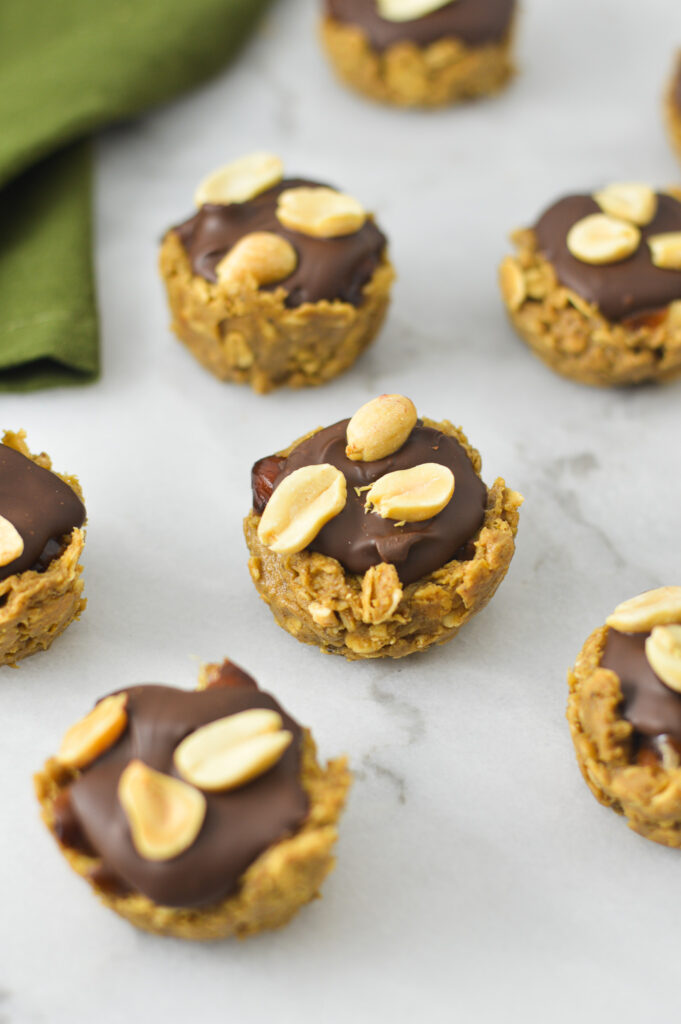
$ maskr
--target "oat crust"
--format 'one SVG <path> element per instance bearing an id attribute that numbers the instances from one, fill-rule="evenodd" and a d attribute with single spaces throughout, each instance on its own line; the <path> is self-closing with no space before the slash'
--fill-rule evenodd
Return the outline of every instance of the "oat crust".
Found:
<path id="1" fill-rule="evenodd" d="M 114 895 L 94 882 L 90 873 L 100 865 L 100 860 L 59 844 L 62 853 L 75 872 L 87 880 L 102 903 L 141 929 L 155 934 L 194 940 L 212 940 L 235 936 L 244 938 L 262 930 L 278 928 L 286 924 L 304 904 L 318 897 L 320 885 L 335 865 L 332 849 L 338 837 L 336 828 L 352 779 L 344 757 L 329 761 L 324 768 L 317 760 L 315 743 L 308 729 L 304 729 L 301 781 L 309 799 L 309 815 L 297 833 L 272 845 L 253 862 L 242 876 L 237 893 L 216 904 L 197 908 L 173 908 L 158 905 L 142 894 Z M 54 836 L 54 801 L 78 773 L 60 765 L 53 757 L 34 777 L 35 791 L 41 806 L 41 818 Z M 217 666 L 202 667 L 198 689 L 203 688 Z"/>
<path id="2" fill-rule="evenodd" d="M 512 324 L 533 352 L 555 372 L 583 384 L 602 387 L 635 384 L 647 381 L 667 382 L 681 374 L 681 304 L 671 303 L 666 317 L 651 325 L 632 326 L 609 321 L 592 305 L 558 281 L 553 264 L 546 260 L 538 250 L 535 233 L 530 229 L 520 229 L 511 236 L 516 248 L 515 256 L 507 256 L 500 266 L 500 288 Z"/>
<path id="3" fill-rule="evenodd" d="M 337 74 L 347 85 L 374 100 L 399 106 L 416 107 L 437 107 L 496 93 L 508 83 L 514 72 L 511 56 L 513 30 L 499 43 L 472 48 L 455 38 L 444 38 L 424 47 L 408 42 L 395 44 L 380 52 L 374 49 L 362 29 L 326 16 L 322 21 L 320 29 L 322 43 Z"/>
<path id="4" fill-rule="evenodd" d="M 82 567 L 79 563 L 85 540 L 85 531 L 74 527 L 67 546 L 60 556 L 52 561 L 44 573 L 27 570 L 0 581 L 0 664 L 15 667 L 18 661 L 38 651 L 48 649 L 54 640 L 75 619 L 79 617 L 87 603 L 82 597 L 83 583 L 81 577 Z M 44 453 L 33 455 L 26 444 L 24 431 L 15 432 L 5 431 L 2 442 L 43 468 L 52 470 L 51 459 Z M 82 492 L 77 477 L 55 474 L 72 488 L 82 501 Z"/>
<path id="5" fill-rule="evenodd" d="M 262 545 L 256 535 L 260 517 L 251 511 L 244 521 L 245 538 L 250 552 L 249 568 L 254 584 L 280 626 L 301 641 L 319 646 L 325 653 L 341 654 L 350 660 L 381 657 L 399 658 L 449 640 L 470 618 L 487 604 L 506 574 L 514 552 L 521 496 L 498 479 L 489 490 L 484 520 L 474 539 L 475 555 L 470 561 L 451 560 L 438 570 L 402 588 L 394 566 L 382 562 L 362 575 L 347 573 L 337 560 L 308 550 L 289 556 L 278 555 Z M 455 438 L 466 450 L 479 476 L 481 463 L 479 453 L 471 447 L 462 431 L 446 421 L 440 423 L 423 418 L 423 423 Z M 300 438 L 279 455 L 288 455 L 304 438 Z"/>
<path id="6" fill-rule="evenodd" d="M 629 826 L 640 835 L 666 846 L 681 847 L 681 768 L 666 770 L 661 764 L 649 766 L 631 763 L 633 726 L 618 713 L 622 700 L 620 680 L 615 672 L 601 667 L 601 660 L 609 627 L 603 626 L 595 630 L 586 641 L 573 668 L 568 674 L 569 694 L 567 716 L 579 766 L 586 782 L 598 801 L 627 817 Z"/>
<path id="7" fill-rule="evenodd" d="M 292 309 L 285 307 L 286 290 L 282 287 L 268 292 L 245 284 L 214 284 L 193 273 L 187 254 L 176 232 L 170 230 L 163 241 L 160 253 L 160 271 L 166 286 L 172 317 L 171 329 L 202 365 L 221 380 L 249 384 L 256 393 L 264 394 L 282 386 L 295 388 L 320 385 L 348 369 L 377 335 L 387 311 L 394 271 L 386 254 L 363 289 L 363 300 L 358 307 L 338 300 L 307 303 Z"/>
<path id="8" fill-rule="evenodd" d="M 667 130 L 672 145 L 677 155 L 681 160 L 681 111 L 675 96 L 678 79 L 681 72 L 681 52 L 679 52 L 675 65 L 675 69 L 664 96 L 664 113 Z"/>

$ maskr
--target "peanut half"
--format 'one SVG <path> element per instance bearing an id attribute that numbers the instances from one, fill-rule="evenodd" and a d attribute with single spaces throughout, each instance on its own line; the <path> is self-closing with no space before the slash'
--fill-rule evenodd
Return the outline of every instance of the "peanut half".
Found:
<path id="1" fill-rule="evenodd" d="M 646 632 L 652 630 L 655 626 L 681 622 L 681 586 L 667 586 L 645 592 L 618 605 L 613 612 L 606 620 L 607 625 L 621 632 Z"/>
<path id="2" fill-rule="evenodd" d="M 378 11 L 381 17 L 388 21 L 401 22 L 419 19 L 432 12 L 448 5 L 453 0 L 378 0 Z"/>
<path id="3" fill-rule="evenodd" d="M 264 510 L 257 530 L 259 541 L 277 553 L 287 555 L 301 551 L 315 538 L 324 525 L 344 508 L 347 495 L 347 487 L 344 475 L 335 467 L 329 464 L 321 464 L 302 467 L 294 471 L 277 486 Z"/>
<path id="4" fill-rule="evenodd" d="M 127 724 L 127 693 L 118 693 L 105 698 L 96 705 L 91 712 L 68 729 L 63 739 L 56 757 L 60 763 L 71 768 L 81 768 L 89 764 L 115 743 L 123 732 Z"/>
<path id="5" fill-rule="evenodd" d="M 367 624 L 380 624 L 390 620 L 401 602 L 403 595 L 403 588 L 394 565 L 382 562 L 366 570 L 362 582 L 361 597 L 362 621 Z"/>
<path id="6" fill-rule="evenodd" d="M 659 625 L 654 627 L 645 644 L 646 657 L 650 665 L 661 680 L 669 687 L 677 692 L 681 692 L 681 624 L 673 625 Z"/>
<path id="7" fill-rule="evenodd" d="M 352 197 L 327 187 L 300 187 L 283 191 L 279 196 L 276 214 L 278 219 L 286 228 L 314 237 L 334 237 L 352 234 L 360 230 L 366 220 L 366 213 L 360 203 Z"/>
<path id="8" fill-rule="evenodd" d="M 283 280 L 292 274 L 297 265 L 298 257 L 295 249 L 285 238 L 272 232 L 254 232 L 244 236 L 233 246 L 216 266 L 217 280 L 221 283 L 241 282 L 248 283 L 250 278 L 256 287 Z"/>
<path id="9" fill-rule="evenodd" d="M 409 469 L 392 472 L 384 475 L 375 482 L 367 493 L 366 508 L 371 508 L 382 517 L 407 522 L 416 522 L 428 519 L 438 514 L 450 501 L 454 491 L 455 481 L 452 471 L 447 467 L 434 463 L 424 463 Z"/>
<path id="10" fill-rule="evenodd" d="M 650 236 L 647 240 L 651 251 L 651 258 L 654 265 L 662 269 L 681 270 L 681 232 L 669 232 Z"/>
<path id="11" fill-rule="evenodd" d="M 9 520 L 0 515 L 0 567 L 8 565 L 23 554 L 24 548 L 24 543 L 23 539 L 15 527 Z"/>
<path id="12" fill-rule="evenodd" d="M 681 300 L 675 300 L 669 304 L 667 312 L 667 326 L 672 330 L 677 330 L 681 329 Z"/>
<path id="13" fill-rule="evenodd" d="M 364 404 L 349 421 L 346 434 L 347 438 L 346 457 L 353 461 L 374 461 L 392 454 L 401 448 L 411 433 L 417 421 L 417 411 L 412 401 L 404 396 L 396 394 L 384 394 Z"/>
<path id="14" fill-rule="evenodd" d="M 209 791 L 223 791 L 241 786 L 264 773 L 277 763 L 293 739 L 292 733 L 282 728 L 282 717 L 271 709 L 250 709 L 217 720 L 194 731 L 179 744 L 174 753 L 174 763 L 183 778 L 201 789 Z"/>
<path id="15" fill-rule="evenodd" d="M 180 780 L 150 768 L 140 760 L 136 759 L 129 762 L 119 778 L 118 797 L 129 822 L 133 844 L 141 857 L 153 861 L 165 861 L 176 857 L 193 844 L 201 829 L 205 817 L 207 805 L 205 796 L 197 789 Z"/>
<path id="16" fill-rule="evenodd" d="M 233 203 L 243 203 L 279 183 L 283 177 L 283 164 L 280 158 L 272 154 L 264 152 L 256 152 L 236 160 L 214 171 L 201 181 L 195 193 L 195 204 L 200 207 L 207 203 L 225 205 Z"/>
<path id="17" fill-rule="evenodd" d="M 571 254 L 579 261 L 594 265 L 610 264 L 624 260 L 634 253 L 640 242 L 641 235 L 639 229 L 629 222 L 603 214 L 592 214 L 577 221 L 568 232 L 566 243 Z"/>
<path id="18" fill-rule="evenodd" d="M 656 214 L 658 202 L 656 194 L 652 188 L 646 184 L 634 182 L 614 183 L 595 193 L 593 197 L 600 207 L 604 214 L 630 222 L 636 225 L 643 226 L 649 224 Z"/>
<path id="19" fill-rule="evenodd" d="M 514 312 L 522 306 L 527 297 L 527 287 L 521 267 L 513 257 L 509 256 L 502 261 L 499 270 L 499 282 L 503 297 L 510 310 Z"/>

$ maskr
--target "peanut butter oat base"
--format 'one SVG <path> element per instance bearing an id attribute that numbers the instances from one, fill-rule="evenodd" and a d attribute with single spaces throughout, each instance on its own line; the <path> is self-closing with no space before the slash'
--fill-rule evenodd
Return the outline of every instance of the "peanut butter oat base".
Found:
<path id="1" fill-rule="evenodd" d="M 321 25 L 322 42 L 338 76 L 350 87 L 375 100 L 399 106 L 435 107 L 493 94 L 505 86 L 514 72 L 511 56 L 512 29 L 501 43 L 471 48 L 458 39 L 444 38 L 424 47 L 406 41 L 393 45 L 382 52 L 375 50 L 360 27 L 341 22 L 326 16 Z"/>
<path id="2" fill-rule="evenodd" d="M 476 554 L 468 561 L 452 560 L 434 572 L 403 588 L 393 564 L 382 563 L 369 569 L 362 575 L 348 573 L 336 559 L 307 551 L 288 556 L 280 556 L 262 545 L 256 535 L 260 517 L 251 511 L 243 523 L 246 540 L 250 553 L 249 568 L 254 584 L 280 626 L 302 642 L 318 645 L 325 653 L 341 654 L 350 659 L 385 657 L 399 658 L 449 640 L 472 616 L 487 604 L 506 574 L 515 549 L 514 541 L 522 497 L 499 478 L 489 490 L 484 520 L 473 540 Z M 455 438 L 465 449 L 479 477 L 481 463 L 479 453 L 470 446 L 463 432 L 447 421 L 440 423 L 423 418 L 423 423 Z M 301 438 L 278 455 L 287 456 L 305 438 Z"/>
<path id="3" fill-rule="evenodd" d="M 534 353 L 556 372 L 581 383 L 601 387 L 634 384 L 647 381 L 668 381 L 681 374 L 681 302 L 671 303 L 665 312 L 627 323 L 613 323 L 606 319 L 595 306 L 559 283 L 553 264 L 546 260 L 538 250 L 535 233 L 530 229 L 521 229 L 512 235 L 517 254 L 504 258 L 499 271 L 501 292 L 512 324 Z"/>
<path id="4" fill-rule="evenodd" d="M 622 697 L 619 676 L 614 672 L 600 666 L 608 631 L 604 625 L 594 631 L 583 646 L 573 670 L 568 673 L 569 693 L 567 716 L 581 773 L 593 794 L 600 802 L 626 817 L 631 828 L 640 835 L 666 846 L 681 847 L 681 768 L 667 770 L 661 765 L 639 765 L 632 762 L 632 725 L 619 714 Z"/>
<path id="5" fill-rule="evenodd" d="M 257 393 L 264 394 L 280 386 L 299 387 L 320 385 L 348 369 L 377 335 L 386 314 L 394 272 L 386 254 L 363 289 L 363 300 L 358 307 L 342 301 L 307 303 L 294 308 L 285 307 L 286 290 L 282 287 L 267 292 L 245 284 L 212 283 L 193 274 L 188 257 L 176 233 L 170 230 L 163 241 L 160 254 L 160 271 L 166 286 L 172 315 L 172 330 L 203 366 L 221 380 L 249 384 Z"/>
<path id="6" fill-rule="evenodd" d="M 38 651 L 49 648 L 54 640 L 85 608 L 86 600 L 82 598 L 83 583 L 81 578 L 82 568 L 79 562 L 85 539 L 84 529 L 74 528 L 67 546 L 60 556 L 52 561 L 44 573 L 28 570 L 0 581 L 0 665 L 16 666 L 18 661 Z M 26 444 L 24 431 L 14 432 L 6 431 L 3 437 L 4 443 L 47 470 L 52 468 L 51 460 L 45 453 L 33 455 Z M 82 493 L 77 477 L 56 474 L 75 491 L 82 501 Z"/>
<path id="7" fill-rule="evenodd" d="M 678 79 L 681 72 L 681 53 L 675 65 L 675 70 L 666 92 L 664 100 L 664 111 L 666 124 L 669 137 L 677 156 L 681 159 L 681 112 L 676 95 Z"/>
<path id="8" fill-rule="evenodd" d="M 157 934 L 193 940 L 216 940 L 234 935 L 240 938 L 285 925 L 303 905 L 319 896 L 319 888 L 335 864 L 332 850 L 337 838 L 337 823 L 344 806 L 351 780 L 345 757 L 329 761 L 324 768 L 317 761 L 315 744 L 309 731 L 305 730 L 302 752 L 302 784 L 309 798 L 309 813 L 299 832 L 275 844 L 260 855 L 241 877 L 238 892 L 214 905 L 188 909 L 160 906 L 141 894 L 115 895 L 97 884 L 91 876 L 101 863 L 99 859 L 58 844 L 71 867 L 89 882 L 101 902 L 140 929 Z M 54 801 L 77 774 L 51 758 L 33 778 L 43 820 L 54 836 Z M 212 666 L 203 666 L 199 685 L 201 689 L 209 677 Z"/>

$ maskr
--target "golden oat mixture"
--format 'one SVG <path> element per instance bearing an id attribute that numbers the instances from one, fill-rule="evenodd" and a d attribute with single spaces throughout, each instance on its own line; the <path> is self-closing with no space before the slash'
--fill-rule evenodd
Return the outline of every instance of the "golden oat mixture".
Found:
<path id="1" fill-rule="evenodd" d="M 308 179 L 284 178 L 283 162 L 273 154 L 254 153 L 213 172 L 198 187 L 195 198 L 198 212 L 168 231 L 161 246 L 160 267 L 172 314 L 172 329 L 200 363 L 221 380 L 249 384 L 259 394 L 284 386 L 299 387 L 320 385 L 348 369 L 378 334 L 387 310 L 394 272 L 388 257 L 386 238 L 356 198 Z"/>
<path id="2" fill-rule="evenodd" d="M 517 252 L 504 260 L 500 268 L 500 288 L 512 324 L 531 350 L 553 370 L 580 383 L 597 386 L 611 386 L 670 380 L 681 373 L 681 191 L 656 192 L 644 182 L 616 182 L 588 195 L 571 195 L 560 200 L 543 213 L 533 228 L 520 230 L 512 236 Z"/>
<path id="3" fill-rule="evenodd" d="M 86 515 L 77 478 L 52 473 L 50 458 L 44 453 L 34 456 L 28 448 L 23 430 L 17 433 L 6 431 L 0 446 L 0 665 L 15 666 L 17 661 L 50 646 L 55 639 L 85 608 L 79 560 L 85 540 L 83 525 Z"/>
<path id="4" fill-rule="evenodd" d="M 405 107 L 436 107 L 494 94 L 505 86 L 513 74 L 512 45 L 516 0 L 378 0 L 326 0 L 321 28 L 322 43 L 339 78 L 347 85 L 374 100 Z"/>
<path id="5" fill-rule="evenodd" d="M 34 779 L 45 822 L 72 868 L 89 882 L 101 902 L 143 930 L 193 940 L 248 935 L 285 924 L 303 904 L 318 896 L 321 883 L 334 865 L 332 850 L 337 838 L 336 826 L 351 780 L 343 757 L 320 766 L 312 736 L 244 671 L 228 661 L 203 667 L 197 691 L 185 691 L 161 685 L 135 685 L 108 695 L 66 733 L 59 750 Z"/>
<path id="6" fill-rule="evenodd" d="M 666 586 L 623 602 L 587 640 L 568 679 L 570 690 L 567 715 L 580 769 L 589 787 L 599 801 L 626 817 L 631 828 L 643 836 L 670 847 L 681 847 L 681 586 Z"/>
<path id="7" fill-rule="evenodd" d="M 418 417 L 412 402 L 402 395 L 383 395 L 362 407 L 352 418 L 313 432 L 282 451 L 257 461 L 252 472 L 253 507 L 244 524 L 252 580 L 280 626 L 300 640 L 349 658 L 401 657 L 450 639 L 492 596 L 505 575 L 514 552 L 520 496 L 499 479 L 488 489 L 480 478 L 480 457 L 460 429 L 445 421 L 441 423 Z"/>

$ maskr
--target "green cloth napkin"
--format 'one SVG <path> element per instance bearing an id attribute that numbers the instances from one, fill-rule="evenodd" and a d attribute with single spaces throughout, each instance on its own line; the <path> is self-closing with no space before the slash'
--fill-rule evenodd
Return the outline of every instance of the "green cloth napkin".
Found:
<path id="1" fill-rule="evenodd" d="M 170 97 L 215 72 L 230 57 L 268 0 L 0 0 L 0 391 L 89 382 L 99 373 L 97 316 L 92 264 L 91 157 L 90 134 L 104 125 L 135 114 Z"/>

